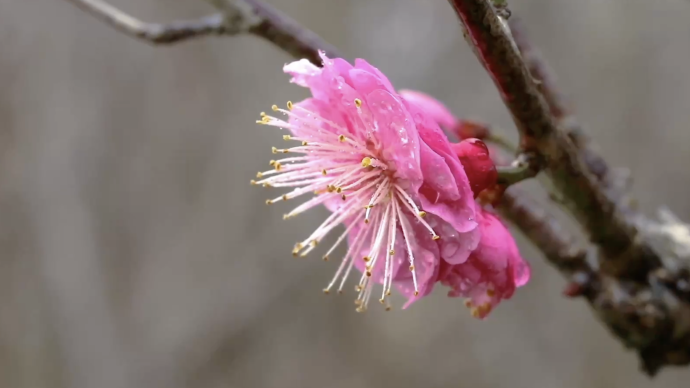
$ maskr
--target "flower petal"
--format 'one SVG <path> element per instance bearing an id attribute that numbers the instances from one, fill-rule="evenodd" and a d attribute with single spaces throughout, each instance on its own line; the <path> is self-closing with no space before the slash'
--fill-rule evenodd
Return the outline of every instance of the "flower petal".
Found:
<path id="1" fill-rule="evenodd" d="M 313 64 L 308 59 L 301 59 L 301 60 L 292 62 L 283 66 L 283 71 L 292 76 L 291 82 L 303 87 L 309 87 L 309 82 L 312 78 L 317 77 L 322 74 L 322 68 L 319 67 Z"/>
<path id="2" fill-rule="evenodd" d="M 359 58 L 355 60 L 355 68 L 365 71 L 373 75 L 378 78 L 381 83 L 387 91 L 393 94 L 396 94 L 396 91 L 392 84 L 386 76 L 377 68 L 368 63 L 366 60 Z"/>
<path id="3" fill-rule="evenodd" d="M 389 163 L 394 162 L 397 178 L 409 180 L 413 185 L 418 186 L 423 178 L 420 166 L 420 143 L 418 134 L 412 119 L 400 100 L 387 91 L 379 89 L 368 94 L 366 99 L 374 121 L 374 128 L 370 129 L 372 136 L 376 138 L 382 148 L 381 152 L 383 159 Z"/>
<path id="4" fill-rule="evenodd" d="M 418 91 L 408 90 L 400 90 L 399 93 L 406 101 L 417 106 L 422 111 L 446 130 L 451 130 L 456 124 L 458 120 L 443 103 L 427 94 Z"/>

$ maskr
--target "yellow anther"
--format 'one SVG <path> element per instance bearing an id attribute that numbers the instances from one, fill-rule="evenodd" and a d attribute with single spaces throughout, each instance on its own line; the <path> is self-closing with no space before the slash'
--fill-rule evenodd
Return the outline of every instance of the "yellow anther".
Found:
<path id="1" fill-rule="evenodd" d="M 326 289 L 323 289 L 323 293 L 327 295 L 330 293 L 330 290 Z"/>
<path id="2" fill-rule="evenodd" d="M 415 269 L 414 265 L 410 265 L 409 268 L 410 271 L 414 271 Z"/>
<path id="3" fill-rule="evenodd" d="M 369 167 L 371 165 L 372 161 L 373 160 L 369 157 L 364 157 L 366 158 L 363 158 L 361 163 L 362 167 Z"/>
<path id="4" fill-rule="evenodd" d="M 391 307 L 390 306 L 386 306 L 385 311 L 391 311 Z"/>
<path id="5" fill-rule="evenodd" d="M 340 187 L 339 186 L 336 190 L 337 193 L 342 193 L 342 188 Z"/>
<path id="6" fill-rule="evenodd" d="M 356 285 L 354 288 L 356 292 L 361 292 L 362 288 L 360 285 Z"/>
<path id="7" fill-rule="evenodd" d="M 250 184 L 252 185 L 256 185 L 257 183 L 253 178 L 251 181 L 250 179 Z"/>
<path id="8" fill-rule="evenodd" d="M 390 290 L 386 292 L 386 296 L 391 296 L 392 294 Z"/>
<path id="9" fill-rule="evenodd" d="M 281 171 L 282 167 L 282 165 L 278 162 L 277 161 L 274 165 L 274 169 L 277 171 Z"/>
<path id="10" fill-rule="evenodd" d="M 264 183 L 261 185 L 265 188 L 272 187 L 269 183 Z"/>
<path id="11" fill-rule="evenodd" d="M 334 186 L 330 185 L 328 185 L 327 188 L 327 190 L 329 193 L 335 191 L 336 188 Z"/>
<path id="12" fill-rule="evenodd" d="M 256 176 L 257 178 L 261 178 L 263 177 L 263 173 L 261 172 L 257 172 Z"/>
<path id="13" fill-rule="evenodd" d="M 342 135 L 342 134 L 338 136 L 339 141 L 341 142 L 345 142 L 346 140 L 346 139 L 345 135 Z"/>
<path id="14" fill-rule="evenodd" d="M 289 153 L 289 150 L 288 149 L 284 149 L 280 151 L 282 151 L 282 153 L 285 153 L 283 154 L 288 153 Z"/>
<path id="15" fill-rule="evenodd" d="M 260 111 L 260 117 L 262 117 L 262 118 L 266 116 L 266 113 L 262 111 L 261 113 Z"/>
<path id="16" fill-rule="evenodd" d="M 282 198 L 283 201 L 287 201 L 288 200 L 288 196 L 287 195 L 283 195 Z"/>
<path id="17" fill-rule="evenodd" d="M 368 262 L 370 261 L 370 257 L 366 256 L 364 256 L 363 259 L 364 262 Z"/>
<path id="18" fill-rule="evenodd" d="M 418 296 L 419 295 L 419 291 L 414 291 L 414 296 Z"/>
<path id="19" fill-rule="evenodd" d="M 472 307 L 470 311 L 472 316 L 475 318 L 479 318 L 480 316 L 480 310 L 476 307 Z"/>
<path id="20" fill-rule="evenodd" d="M 266 116 L 262 117 L 261 121 L 263 124 L 267 124 L 270 123 L 271 119 L 269 116 Z"/>
<path id="21" fill-rule="evenodd" d="M 283 135 L 283 140 L 287 141 L 290 140 L 291 140 L 291 136 L 289 135 Z"/>
<path id="22" fill-rule="evenodd" d="M 283 220 L 286 220 L 291 217 L 290 214 L 284 214 L 283 216 Z"/>
<path id="23" fill-rule="evenodd" d="M 417 214 L 422 218 L 423 218 L 428 214 L 424 211 L 421 211 Z"/>
<path id="24" fill-rule="evenodd" d="M 356 98 L 354 100 L 354 105 L 355 103 L 356 107 L 360 108 L 362 105 L 362 101 L 360 99 Z"/>
<path id="25" fill-rule="evenodd" d="M 386 303 L 385 302 L 385 300 L 386 299 L 383 298 L 379 299 L 379 302 L 382 304 Z"/>
<path id="26" fill-rule="evenodd" d="M 270 160 L 269 163 L 270 166 L 274 166 L 276 163 L 276 161 L 274 160 Z"/>
<path id="27" fill-rule="evenodd" d="M 327 171 L 328 170 L 324 169 L 321 171 L 322 175 L 326 176 L 327 175 Z"/>
<path id="28" fill-rule="evenodd" d="M 438 235 L 433 235 L 432 237 L 433 238 L 431 239 L 435 241 L 440 239 L 441 237 Z"/>
<path id="29" fill-rule="evenodd" d="M 391 249 L 389 252 L 389 255 L 393 256 L 394 254 L 395 256 L 395 250 Z"/>
<path id="30" fill-rule="evenodd" d="M 272 200 L 268 199 L 267 199 L 265 203 L 268 205 L 270 205 L 274 202 Z"/>
<path id="31" fill-rule="evenodd" d="M 278 153 L 278 149 L 276 147 L 272 147 L 271 149 L 273 154 L 277 154 Z"/>
<path id="32" fill-rule="evenodd" d="M 286 103 L 288 109 L 291 110 L 293 109 L 293 103 L 291 101 L 287 101 L 287 105 Z"/>
<path id="33" fill-rule="evenodd" d="M 323 261 L 328 261 L 329 259 L 330 258 L 326 255 L 327 256 L 323 256 Z"/>
<path id="34" fill-rule="evenodd" d="M 312 247 L 316 247 L 318 244 L 318 240 L 312 240 L 311 242 L 310 240 L 310 244 Z"/>
<path id="35" fill-rule="evenodd" d="M 278 106 L 274 104 L 274 105 L 271 106 L 271 108 L 273 111 L 277 111 L 279 110 Z"/>

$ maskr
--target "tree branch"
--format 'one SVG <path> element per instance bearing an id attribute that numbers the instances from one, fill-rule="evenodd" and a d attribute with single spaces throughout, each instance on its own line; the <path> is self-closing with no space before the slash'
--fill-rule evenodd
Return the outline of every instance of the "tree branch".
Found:
<path id="1" fill-rule="evenodd" d="M 608 179 L 609 169 L 603 158 L 593 149 L 593 145 L 585 131 L 569 108 L 565 98 L 556 85 L 556 78 L 539 51 L 529 40 L 523 24 L 518 18 L 510 18 L 509 23 L 512 36 L 531 75 L 537 82 L 537 86 L 558 126 L 567 133 L 574 144 L 579 150 L 582 158 L 586 165 L 589 172 L 595 176 L 601 183 L 607 186 L 612 182 Z"/>
<path id="2" fill-rule="evenodd" d="M 153 44 L 170 44 L 190 39 L 211 35 L 219 35 L 228 33 L 223 15 L 219 13 L 194 20 L 172 22 L 167 24 L 147 23 L 133 17 L 101 0 L 67 0 L 74 4 L 81 9 L 97 18 L 121 32 L 132 37 L 146 41 Z"/>
<path id="3" fill-rule="evenodd" d="M 341 57 L 336 49 L 312 32 L 303 28 L 297 23 L 268 5 L 256 0 L 209 0 L 220 12 L 197 19 L 185 21 L 176 21 L 164 24 L 143 22 L 101 0 L 66 0 L 126 35 L 158 45 L 171 44 L 195 38 L 213 35 L 235 35 L 243 33 L 252 33 L 274 44 L 295 57 L 306 58 L 315 63 L 320 63 L 316 48 L 324 51 L 332 57 Z"/>
<path id="4" fill-rule="evenodd" d="M 473 43 L 477 55 L 494 80 L 506 105 L 511 112 L 521 136 L 521 145 L 524 150 L 535 153 L 535 169 L 543 168 L 552 179 L 556 187 L 563 195 L 569 210 L 583 226 L 591 239 L 604 253 L 600 257 L 609 272 L 623 275 L 633 278 L 643 278 L 649 270 L 659 265 L 659 260 L 648 247 L 635 245 L 639 234 L 636 227 L 631 221 L 633 215 L 627 207 L 613 201 L 602 188 L 595 176 L 589 172 L 575 145 L 564 131 L 560 130 L 545 101 L 534 82 L 513 41 L 506 23 L 499 19 L 491 4 L 485 0 L 449 0 L 466 28 L 469 40 Z"/>
<path id="5" fill-rule="evenodd" d="M 337 49 L 322 39 L 316 34 L 302 26 L 276 9 L 258 0 L 238 0 L 245 3 L 259 19 L 261 21 L 249 29 L 249 32 L 262 38 L 267 40 L 296 58 L 308 58 L 312 63 L 321 64 L 321 60 L 318 54 L 318 50 L 323 51 L 331 57 L 344 57 Z"/>
<path id="6" fill-rule="evenodd" d="M 492 77 L 520 132 L 522 149 L 536 153 L 537 167 L 544 169 L 561 194 L 568 209 L 585 229 L 591 240 L 599 249 L 595 256 L 599 267 L 592 273 L 600 286 L 586 296 L 599 316 L 624 344 L 639 351 L 644 370 L 653 375 L 663 365 L 690 364 L 690 305 L 684 302 L 678 284 L 686 284 L 688 264 L 673 247 L 662 252 L 652 238 L 647 220 L 632 210 L 618 189 L 622 185 L 609 185 L 608 167 L 602 158 L 594 152 L 584 132 L 576 125 L 565 128 L 567 112 L 546 68 L 522 35 L 516 44 L 507 23 L 497 15 L 496 11 L 487 0 L 449 0 L 466 29 L 466 36 L 478 58 Z M 518 211 L 521 204 L 509 195 L 504 198 L 507 215 L 519 224 L 529 217 Z M 673 277 L 660 270 L 662 263 L 675 269 Z M 541 233 L 532 237 L 533 241 L 537 238 L 544 238 Z M 538 86 L 533 76 L 541 79 Z M 524 52 L 525 63 L 519 49 Z M 521 228 L 534 228 L 526 224 Z"/>

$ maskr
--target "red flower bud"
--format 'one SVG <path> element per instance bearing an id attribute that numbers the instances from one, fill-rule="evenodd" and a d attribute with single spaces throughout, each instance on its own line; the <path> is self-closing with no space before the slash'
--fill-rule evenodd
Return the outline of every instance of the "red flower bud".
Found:
<path id="1" fill-rule="evenodd" d="M 463 166 L 466 174 L 470 182 L 475 198 L 484 190 L 495 185 L 497 181 L 498 174 L 495 166 L 490 157 L 488 148 L 484 142 L 475 138 L 471 138 L 451 145 Z"/>

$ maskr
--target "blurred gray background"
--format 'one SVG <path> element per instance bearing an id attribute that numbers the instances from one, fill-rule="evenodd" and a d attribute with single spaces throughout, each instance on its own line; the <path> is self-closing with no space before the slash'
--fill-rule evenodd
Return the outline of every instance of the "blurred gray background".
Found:
<path id="1" fill-rule="evenodd" d="M 210 38 L 158 49 L 122 35 L 62 0 L 0 0 L 0 387 L 44 387 L 110 388 L 115 387 L 274 388 L 491 387 L 536 388 L 682 387 L 690 380 L 690 369 L 665 370 L 652 381 L 637 371 L 637 360 L 595 320 L 584 303 L 559 296 L 564 283 L 535 250 L 521 239 L 521 250 L 534 266 L 533 281 L 483 322 L 472 319 L 460 300 L 446 298 L 442 290 L 406 311 L 354 313 L 353 295 L 325 297 L 321 292 L 337 266 L 319 259 L 293 260 L 291 246 L 325 216 L 323 210 L 288 222 L 281 219 L 284 208 L 266 208 L 264 200 L 269 194 L 247 183 L 257 170 L 266 168 L 279 133 L 253 123 L 262 109 L 305 97 L 307 92 L 289 84 L 280 67 L 292 58 L 256 37 Z M 690 135 L 690 2 L 683 0 L 512 0 L 511 5 L 549 61 L 584 122 L 612 165 L 631 167 L 641 207 L 650 213 L 663 203 L 689 221 Z M 456 18 L 445 0 L 272 0 L 273 4 L 341 48 L 349 58 L 363 57 L 384 71 L 398 87 L 424 90 L 446 101 L 458 114 L 487 120 L 513 134 L 510 118 L 491 83 L 464 42 Z M 197 0 L 111 0 L 113 4 L 147 21 L 163 21 L 200 16 L 213 10 Z"/>

